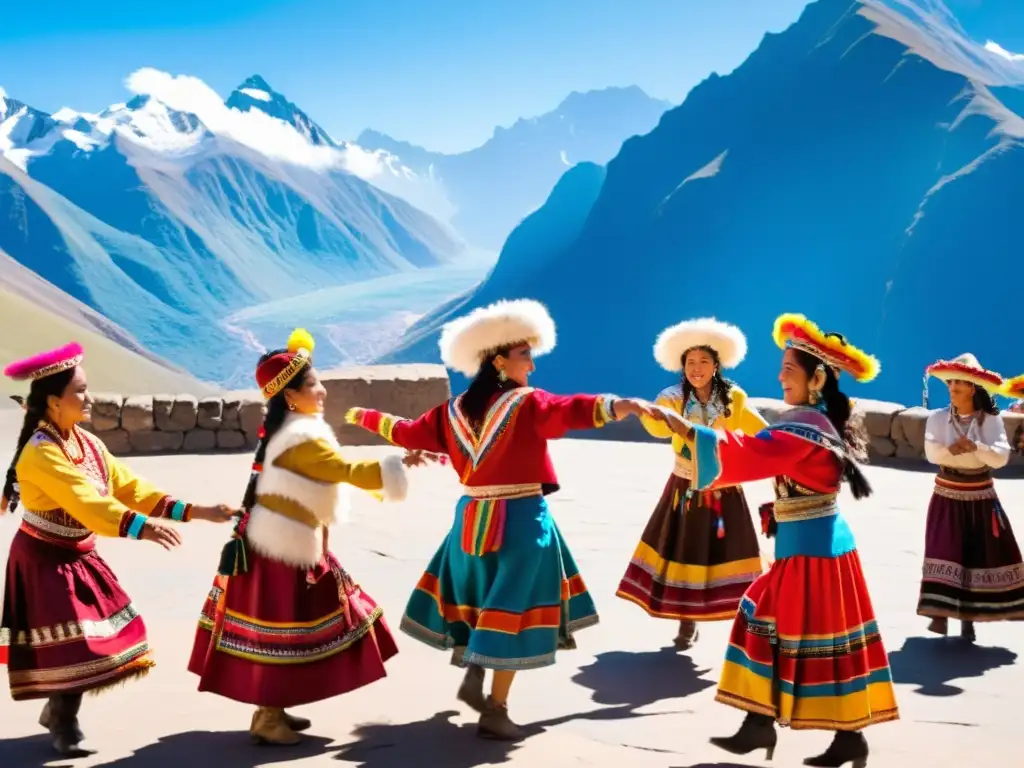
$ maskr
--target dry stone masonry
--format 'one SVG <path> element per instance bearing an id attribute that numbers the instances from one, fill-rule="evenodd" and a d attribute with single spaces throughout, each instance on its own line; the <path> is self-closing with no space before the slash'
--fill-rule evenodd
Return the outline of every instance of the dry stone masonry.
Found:
<path id="1" fill-rule="evenodd" d="M 95 393 L 91 429 L 103 439 L 114 455 L 226 452 L 254 450 L 266 406 L 259 391 L 245 391 L 198 399 L 192 396 L 163 394 L 125 397 L 114 394 Z M 450 385 L 445 369 L 437 365 L 390 365 L 346 368 L 321 374 L 328 394 L 325 416 L 345 445 L 384 445 L 383 439 L 344 422 L 344 415 L 351 406 L 374 408 L 400 416 L 416 417 L 450 397 Z M 873 400 L 858 400 L 855 405 L 862 415 L 869 438 L 869 454 L 874 460 L 919 462 L 924 459 L 924 429 L 929 410 Z M 645 441 L 650 439 L 634 419 L 572 436 L 629 441 Z M 1024 465 L 1024 414 L 1003 412 L 1010 442 L 1016 448 L 1011 464 Z M 753 397 L 751 401 L 770 423 L 788 408 L 779 400 Z"/>

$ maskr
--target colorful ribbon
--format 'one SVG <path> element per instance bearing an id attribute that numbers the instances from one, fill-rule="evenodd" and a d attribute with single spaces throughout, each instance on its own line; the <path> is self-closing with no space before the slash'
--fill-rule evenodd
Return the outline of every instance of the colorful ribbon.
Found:
<path id="1" fill-rule="evenodd" d="M 503 538 L 507 515 L 507 501 L 503 499 L 473 499 L 466 506 L 463 513 L 463 523 L 461 535 L 461 544 L 463 551 L 472 556 L 480 556 L 499 551 L 503 543 Z"/>

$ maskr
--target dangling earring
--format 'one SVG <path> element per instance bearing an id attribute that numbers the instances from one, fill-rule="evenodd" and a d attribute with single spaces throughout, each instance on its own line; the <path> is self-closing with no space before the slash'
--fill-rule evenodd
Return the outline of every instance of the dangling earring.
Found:
<path id="1" fill-rule="evenodd" d="M 499 369 L 498 373 L 498 377 L 500 382 L 505 383 L 508 379 L 507 375 L 504 369 Z"/>
<path id="2" fill-rule="evenodd" d="M 295 411 L 295 407 L 293 403 L 288 403 L 288 410 L 291 411 Z"/>

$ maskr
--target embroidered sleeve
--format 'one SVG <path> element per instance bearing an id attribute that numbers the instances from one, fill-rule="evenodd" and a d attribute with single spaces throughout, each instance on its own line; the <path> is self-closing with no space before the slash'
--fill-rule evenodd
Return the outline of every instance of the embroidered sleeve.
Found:
<path id="1" fill-rule="evenodd" d="M 997 415 L 986 415 L 979 431 L 981 436 L 975 443 L 977 447 L 976 456 L 988 466 L 994 469 L 1002 468 L 1008 464 L 1011 450 L 1005 427 L 1005 423 L 1001 416 Z"/>
<path id="2" fill-rule="evenodd" d="M 435 407 L 415 420 L 399 417 L 372 409 L 352 408 L 346 414 L 345 418 L 347 422 L 379 435 L 393 444 L 408 450 L 423 450 L 435 453 L 448 454 L 447 447 L 443 438 L 445 413 L 447 407 L 447 403 Z"/>
<path id="3" fill-rule="evenodd" d="M 133 473 L 129 467 L 107 451 L 104 445 L 102 452 L 108 468 L 110 477 L 110 487 L 112 496 L 133 511 L 153 518 L 164 518 L 182 522 L 190 521 L 192 505 L 167 495 Z"/>
<path id="4" fill-rule="evenodd" d="M 949 451 L 943 427 L 948 412 L 944 410 L 931 413 L 926 422 L 924 440 L 925 455 L 928 461 L 934 464 L 949 466 L 955 458 Z"/>
<path id="5" fill-rule="evenodd" d="M 88 529 L 101 536 L 139 538 L 146 519 L 144 515 L 134 512 L 115 497 L 102 495 L 77 467 L 71 464 L 57 445 L 45 440 L 38 440 L 29 443 L 22 452 L 17 466 L 18 480 L 23 485 L 33 485 L 40 489 L 47 498 Z"/>
<path id="6" fill-rule="evenodd" d="M 793 473 L 795 468 L 815 450 L 823 450 L 808 441 L 789 434 L 768 429 L 751 436 L 738 432 L 717 431 L 701 425 L 694 425 L 693 475 L 695 487 L 701 491 L 715 485 L 734 485 Z"/>
<path id="7" fill-rule="evenodd" d="M 379 496 L 388 501 L 401 501 L 407 496 L 407 481 L 401 457 L 396 455 L 387 456 L 383 460 L 347 461 L 325 440 L 310 440 L 286 450 L 274 461 L 274 465 L 312 480 L 324 483 L 346 483 L 369 492 L 380 492 Z"/>
<path id="8" fill-rule="evenodd" d="M 615 407 L 616 397 L 612 395 L 574 395 L 568 396 L 556 395 L 540 390 L 534 390 L 530 396 L 531 407 L 530 416 L 538 433 L 543 437 L 549 439 L 560 438 L 570 431 L 603 427 L 610 422 L 616 420 Z"/>

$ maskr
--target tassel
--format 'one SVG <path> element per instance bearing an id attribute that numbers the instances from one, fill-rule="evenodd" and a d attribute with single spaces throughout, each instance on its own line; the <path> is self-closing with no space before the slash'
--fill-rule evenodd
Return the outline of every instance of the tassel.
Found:
<path id="1" fill-rule="evenodd" d="M 725 533 L 724 520 L 721 516 L 718 516 L 717 521 L 717 531 L 716 536 L 720 539 L 725 537 Z"/>
<path id="2" fill-rule="evenodd" d="M 998 500 L 996 500 L 993 508 L 992 517 L 992 533 L 995 538 L 1000 538 L 1001 518 L 1001 506 Z"/>

